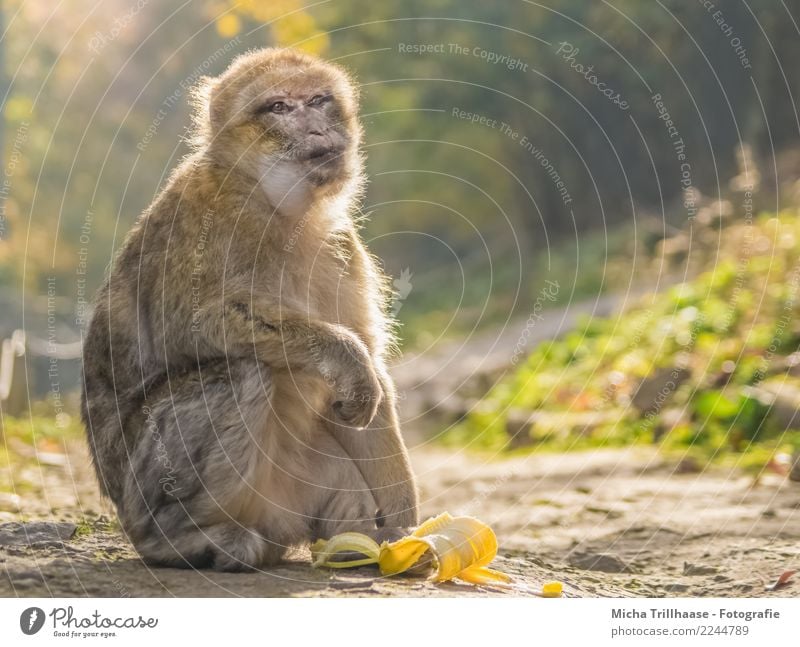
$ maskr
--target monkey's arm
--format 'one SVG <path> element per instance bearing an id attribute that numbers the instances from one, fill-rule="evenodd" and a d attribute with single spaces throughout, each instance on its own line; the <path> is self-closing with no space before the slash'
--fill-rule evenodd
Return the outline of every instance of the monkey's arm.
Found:
<path id="1" fill-rule="evenodd" d="M 357 430 L 344 426 L 334 425 L 333 435 L 357 465 L 372 492 L 386 526 L 407 527 L 418 525 L 418 494 L 408 455 L 402 438 L 397 418 L 394 383 L 382 368 L 377 371 L 383 392 L 383 396 L 376 415 L 365 430 Z"/>
<path id="2" fill-rule="evenodd" d="M 358 467 L 371 490 L 387 526 L 412 526 L 418 523 L 418 498 L 413 474 L 397 421 L 394 384 L 381 365 L 374 366 L 365 345 L 355 334 L 345 327 L 312 320 L 308 316 L 265 301 L 256 301 L 249 292 L 228 294 L 224 307 L 219 303 L 202 307 L 196 326 L 201 341 L 219 353 L 242 357 L 255 356 L 268 365 L 293 370 L 318 370 L 335 393 L 334 414 L 342 424 L 332 421 L 333 434 Z M 221 309 L 225 318 L 218 315 Z"/>
<path id="3" fill-rule="evenodd" d="M 373 360 L 383 394 L 376 416 L 368 427 L 362 431 L 334 424 L 333 435 L 358 466 L 376 501 L 387 526 L 409 527 L 418 524 L 418 496 L 413 474 L 397 420 L 395 386 L 385 369 L 381 350 L 378 350 L 379 357 Z M 360 282 L 373 290 L 368 299 L 372 306 L 383 302 L 380 290 L 382 276 L 360 239 L 355 229 L 350 229 L 342 240 L 350 259 L 349 268 L 350 276 L 361 277 Z M 371 347 L 381 349 L 385 345 L 383 340 L 374 340 Z M 384 318 L 382 311 L 377 317 Z"/>
<path id="4" fill-rule="evenodd" d="M 382 390 L 365 344 L 355 334 L 345 327 L 312 319 L 303 313 L 290 311 L 267 300 L 255 299 L 250 292 L 230 294 L 221 302 L 203 304 L 193 322 L 196 348 L 203 355 L 241 357 L 253 357 L 273 368 L 291 370 L 317 370 L 334 393 L 333 404 L 335 417 L 350 425 L 361 427 L 367 425 L 375 415 L 382 396 Z"/>

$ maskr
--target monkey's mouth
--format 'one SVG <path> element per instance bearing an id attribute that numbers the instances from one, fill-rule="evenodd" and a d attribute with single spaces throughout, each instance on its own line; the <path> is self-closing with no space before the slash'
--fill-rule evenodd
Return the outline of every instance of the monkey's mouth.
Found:
<path id="1" fill-rule="evenodd" d="M 343 153 L 344 147 L 332 145 L 331 146 L 317 147 L 304 151 L 304 153 L 299 156 L 303 161 L 314 162 L 324 162 L 331 161 L 339 157 Z"/>

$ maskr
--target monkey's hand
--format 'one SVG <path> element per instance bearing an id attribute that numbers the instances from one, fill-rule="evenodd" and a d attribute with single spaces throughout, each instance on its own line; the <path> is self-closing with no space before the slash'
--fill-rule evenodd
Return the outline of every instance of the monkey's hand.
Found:
<path id="1" fill-rule="evenodd" d="M 198 328 L 204 344 L 217 347 L 227 354 L 242 354 L 246 357 L 255 348 L 258 359 L 268 365 L 277 368 L 317 370 L 333 393 L 331 403 L 334 422 L 350 427 L 360 428 L 369 424 L 375 416 L 383 396 L 383 390 L 368 349 L 362 340 L 350 330 L 342 326 L 309 319 L 307 314 L 289 312 L 268 300 L 255 301 L 244 294 L 234 293 L 227 298 L 225 327 L 219 325 L 219 320 L 212 315 L 214 308 L 204 306 L 200 311 L 210 313 L 199 318 Z"/>
<path id="2" fill-rule="evenodd" d="M 368 425 L 375 416 L 383 396 L 381 384 L 366 351 L 355 356 L 352 352 L 346 353 L 347 359 L 339 358 L 323 369 L 323 375 L 328 372 L 326 379 L 332 378 L 334 397 L 332 406 L 334 418 L 338 422 L 350 427 L 362 428 Z"/>

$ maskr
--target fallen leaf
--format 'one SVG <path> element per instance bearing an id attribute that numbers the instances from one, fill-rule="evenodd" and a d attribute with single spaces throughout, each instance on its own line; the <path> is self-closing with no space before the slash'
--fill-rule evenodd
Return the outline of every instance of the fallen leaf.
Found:
<path id="1" fill-rule="evenodd" d="M 789 579 L 798 572 L 795 570 L 789 570 L 782 573 L 776 581 L 764 587 L 768 591 L 773 591 L 787 584 Z"/>

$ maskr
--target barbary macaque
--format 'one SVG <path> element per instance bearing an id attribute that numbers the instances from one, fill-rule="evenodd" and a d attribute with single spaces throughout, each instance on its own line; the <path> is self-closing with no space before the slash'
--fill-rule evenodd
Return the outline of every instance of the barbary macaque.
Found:
<path id="1" fill-rule="evenodd" d="M 167 185 L 130 231 L 94 303 L 93 315 L 84 343 L 82 413 L 102 491 L 115 503 L 122 528 L 147 563 L 184 567 L 247 570 L 277 563 L 290 548 L 346 531 L 365 532 L 378 539 L 397 536 L 418 521 L 415 483 L 397 421 L 394 386 L 385 367 L 393 342 L 392 323 L 386 313 L 388 282 L 361 242 L 353 215 L 363 182 L 357 98 L 353 84 L 343 69 L 294 50 L 266 49 L 239 56 L 221 76 L 206 80 L 196 93 L 194 150 L 171 175 Z"/>

